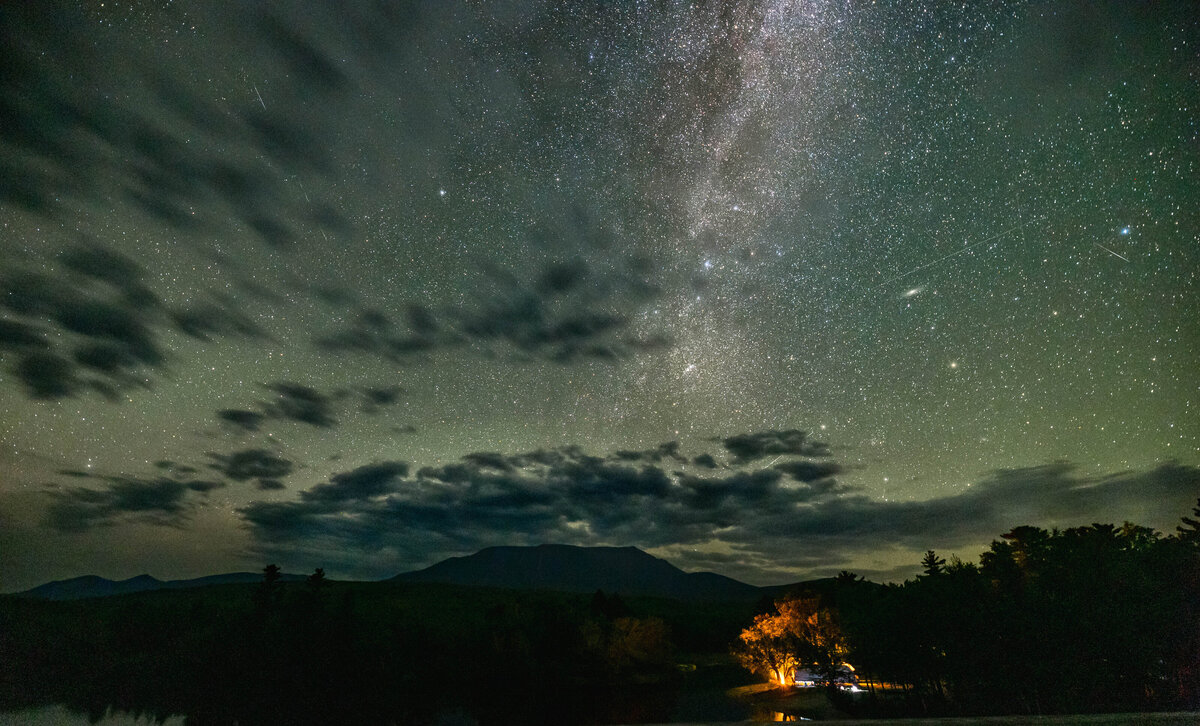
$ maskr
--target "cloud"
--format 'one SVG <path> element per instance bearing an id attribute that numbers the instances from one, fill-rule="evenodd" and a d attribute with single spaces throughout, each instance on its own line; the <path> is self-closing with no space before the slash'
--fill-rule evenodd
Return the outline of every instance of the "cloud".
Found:
<path id="1" fill-rule="evenodd" d="M 815 457 L 829 456 L 830 452 L 826 443 L 809 440 L 807 433 L 800 430 L 771 430 L 748 434 L 743 434 L 721 439 L 723 446 L 734 458 L 734 463 L 742 464 L 769 456 L 784 455 L 793 455 Z"/>
<path id="2" fill-rule="evenodd" d="M 265 414 L 259 412 L 239 409 L 222 409 L 217 412 L 218 418 L 224 423 L 248 432 L 258 431 L 262 423 L 266 418 Z"/>
<path id="3" fill-rule="evenodd" d="M 267 339 L 267 334 L 261 327 L 238 309 L 238 304 L 230 297 L 210 292 L 210 299 L 184 307 L 175 308 L 170 313 L 170 317 L 176 329 L 193 338 L 209 341 L 216 335 L 238 337 L 253 339 Z"/>
<path id="4" fill-rule="evenodd" d="M 329 428 L 337 423 L 332 413 L 334 399 L 310 387 L 290 382 L 279 382 L 262 386 L 276 395 L 261 405 L 265 414 L 271 418 L 295 421 L 318 427 Z"/>
<path id="5" fill-rule="evenodd" d="M 384 462 L 362 466 L 354 470 L 332 476 L 329 484 L 318 485 L 300 494 L 304 501 L 319 502 L 342 502 L 352 500 L 363 500 L 389 493 L 394 491 L 396 479 L 407 475 L 409 468 L 406 462 Z"/>
<path id="6" fill-rule="evenodd" d="M 14 263 L 0 274 L 0 306 L 8 311 L 0 321 L 0 350 L 12 351 L 11 370 L 31 399 L 62 399 L 94 390 L 112 400 L 119 400 L 118 392 L 126 388 L 149 386 L 151 372 L 167 368 L 168 354 L 162 337 L 169 331 L 177 330 L 195 338 L 210 340 L 214 335 L 261 339 L 267 334 L 238 309 L 233 299 L 216 294 L 186 309 L 169 310 L 145 281 L 146 272 L 128 256 L 95 242 L 84 240 L 60 252 L 54 259 L 56 275 Z"/>
<path id="7" fill-rule="evenodd" d="M 348 398 L 357 396 L 360 412 L 370 415 L 379 413 L 384 407 L 396 405 L 401 399 L 404 390 L 399 386 L 370 386 L 352 390 L 342 389 L 327 393 L 303 384 L 287 381 L 260 385 L 273 395 L 267 399 L 256 403 L 258 410 L 242 409 L 220 409 L 215 414 L 222 424 L 246 432 L 259 431 L 267 421 L 292 421 L 320 428 L 331 428 L 339 424 L 339 418 L 339 403 Z"/>
<path id="8" fill-rule="evenodd" d="M 385 407 L 396 404 L 400 399 L 405 390 L 399 386 L 391 386 L 369 387 L 358 390 L 361 398 L 360 407 L 363 412 L 370 414 L 377 413 Z"/>
<path id="9" fill-rule="evenodd" d="M 41 329 L 32 325 L 0 318 L 0 350 L 45 349 L 48 344 Z"/>
<path id="10" fill-rule="evenodd" d="M 766 513 L 837 494 L 831 488 L 786 484 L 783 472 L 773 469 L 731 472 L 714 478 L 670 473 L 652 461 L 688 461 L 674 441 L 640 452 L 625 452 L 605 457 L 589 455 L 576 446 L 508 455 L 478 451 L 446 465 L 421 468 L 411 475 L 401 461 L 370 465 L 332 476 L 330 482 L 302 492 L 297 502 L 255 502 L 240 510 L 265 551 L 276 547 L 313 546 L 361 556 L 367 546 L 416 556 L 437 542 L 458 552 L 507 541 L 552 541 L 585 544 L 615 543 L 660 546 L 675 542 L 701 542 L 713 537 L 714 527 L 737 527 Z"/>
<path id="11" fill-rule="evenodd" d="M 103 488 L 71 487 L 49 492 L 52 501 L 46 512 L 44 524 L 53 529 L 64 532 L 80 532 L 100 526 L 109 526 L 119 522 L 132 521 L 167 526 L 179 526 L 189 517 L 193 507 L 188 495 L 192 493 L 203 495 L 226 485 L 222 482 L 198 479 L 192 480 L 163 476 L 143 478 L 132 476 L 111 476 L 91 474 L 87 472 L 68 472 L 74 478 L 91 478 L 105 482 Z"/>
<path id="12" fill-rule="evenodd" d="M 683 464 L 688 463 L 688 459 L 679 453 L 680 445 L 678 441 L 670 441 L 651 449 L 642 451 L 617 450 L 614 454 L 614 458 L 629 461 L 645 461 L 657 463 L 667 459 Z"/>
<path id="13" fill-rule="evenodd" d="M 175 62 L 129 42 L 119 31 L 98 27 L 79 9 L 65 4 L 54 7 L 56 22 L 48 25 L 39 14 L 18 9 L 5 13 L 0 40 L 9 51 L 0 80 L 0 114 L 10 152 L 0 166 L 0 200 L 50 218 L 72 214 L 71 199 L 118 196 L 169 228 L 221 232 L 232 226 L 252 229 L 268 247 L 290 246 L 295 239 L 294 220 L 308 218 L 337 235 L 345 225 L 323 224 L 324 215 L 306 211 L 322 204 L 291 202 L 283 180 L 296 172 L 325 175 L 333 169 L 318 125 L 328 116 L 298 113 L 284 105 L 217 100 Z M 287 26 L 256 10 L 228 23 L 218 15 L 197 18 L 214 37 L 243 38 L 273 50 L 281 71 L 295 80 L 288 94 L 303 98 L 326 93 L 332 79 L 341 77 L 339 61 L 322 51 L 316 37 Z M 128 84 L 129 74 L 88 74 L 83 81 L 64 77 L 62 66 L 134 67 L 139 92 L 117 94 L 118 83 Z"/>
<path id="14" fill-rule="evenodd" d="M 835 478 L 839 465 L 744 467 L 708 474 L 677 473 L 631 457 L 589 455 L 574 446 L 509 455 L 486 452 L 470 454 L 458 461 L 409 473 L 402 461 L 368 465 L 337 475 L 288 502 L 255 502 L 240 510 L 261 553 L 272 556 L 298 552 L 335 553 L 347 567 L 367 568 L 374 576 L 496 544 L 570 543 L 584 545 L 620 544 L 672 552 L 682 566 L 700 566 L 722 550 L 735 563 L 721 569 L 761 581 L 764 573 L 835 572 L 857 559 L 885 552 L 919 553 L 929 548 L 983 547 L 993 538 L 1017 525 L 1072 526 L 1100 520 L 1148 515 L 1152 521 L 1168 521 L 1187 511 L 1200 487 L 1200 468 L 1174 464 L 1102 478 L 1084 476 L 1067 463 L 998 471 L 957 493 L 923 501 L 884 501 L 846 487 Z M 781 439 L 791 451 L 825 451 L 815 443 L 790 435 L 744 437 L 761 444 L 752 450 L 773 449 Z M 1150 511 L 1143 509 L 1148 491 L 1162 504 Z M 649 451 L 679 452 L 671 443 Z"/>
<path id="15" fill-rule="evenodd" d="M 81 381 L 77 378 L 75 366 L 68 360 L 50 352 L 34 352 L 21 356 L 13 367 L 13 374 L 24 384 L 27 395 L 35 399 L 53 399 L 67 397 L 74 394 L 81 386 Z"/>
<path id="16" fill-rule="evenodd" d="M 397 321 L 375 309 L 360 309 L 350 325 L 318 336 L 314 344 L 325 351 L 366 353 L 397 363 L 439 351 L 470 345 L 484 353 L 499 345 L 518 357 L 573 363 L 584 360 L 616 360 L 663 349 L 671 344 L 665 335 L 634 333 L 631 320 L 638 306 L 657 296 L 657 288 L 645 282 L 643 271 L 631 264 L 599 268 L 576 258 L 565 262 L 550 262 L 534 275 L 532 284 L 484 264 L 475 272 L 488 278 L 488 284 L 478 286 L 466 302 L 456 307 L 438 310 L 419 304 L 408 304 L 403 320 Z"/>
<path id="17" fill-rule="evenodd" d="M 257 480 L 259 487 L 264 489 L 279 488 L 269 484 L 263 485 L 264 480 L 277 480 L 290 474 L 294 467 L 293 462 L 275 455 L 267 450 L 254 448 L 238 451 L 227 455 L 208 453 L 215 463 L 210 464 L 210 468 L 217 471 L 227 478 L 239 482 Z"/>
<path id="18" fill-rule="evenodd" d="M 777 463 L 774 468 L 787 474 L 797 481 L 810 483 L 832 477 L 842 472 L 843 468 L 835 462 L 826 461 L 814 462 L 799 460 Z"/>

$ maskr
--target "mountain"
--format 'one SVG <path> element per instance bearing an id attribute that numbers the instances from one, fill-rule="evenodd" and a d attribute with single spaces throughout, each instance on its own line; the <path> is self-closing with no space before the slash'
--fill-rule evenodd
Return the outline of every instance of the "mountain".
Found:
<path id="1" fill-rule="evenodd" d="M 541 589 L 577 592 L 592 592 L 599 590 L 624 596 L 654 596 L 688 600 L 754 600 L 762 594 L 760 588 L 711 572 L 686 573 L 666 561 L 652 556 L 635 547 L 583 547 L 564 545 L 541 545 L 530 547 L 501 546 L 488 548 L 469 556 L 450 558 L 424 569 L 397 575 L 390 581 L 407 582 L 426 582 L 519 589 Z"/>
<path id="2" fill-rule="evenodd" d="M 82 576 L 65 580 L 53 581 L 19 593 L 15 596 L 51 600 L 69 600 L 112 596 L 160 589 L 183 589 L 210 585 L 256 583 L 262 580 L 262 573 L 239 572 L 205 576 L 192 579 L 163 581 L 145 574 L 124 580 L 116 581 L 93 575 Z M 305 579 L 305 575 L 281 574 L 281 581 L 296 581 Z"/>
<path id="3" fill-rule="evenodd" d="M 635 547 L 584 547 L 565 545 L 541 545 L 529 547 L 504 546 L 488 548 L 469 556 L 449 558 L 422 570 L 398 574 L 387 582 L 436 583 L 516 589 L 536 589 L 589 593 L 599 590 L 624 596 L 654 596 L 690 601 L 751 601 L 766 597 L 775 597 L 798 587 L 820 585 L 823 581 L 768 587 L 757 587 L 711 572 L 688 573 Z M 261 581 L 263 574 L 255 572 L 236 572 L 183 580 L 162 581 L 148 575 L 117 581 L 91 575 L 47 583 L 14 595 L 20 597 L 50 600 L 69 600 L 112 596 L 153 590 L 190 588 L 223 584 L 253 584 Z M 286 582 L 303 581 L 305 575 L 283 574 L 280 578 Z"/>

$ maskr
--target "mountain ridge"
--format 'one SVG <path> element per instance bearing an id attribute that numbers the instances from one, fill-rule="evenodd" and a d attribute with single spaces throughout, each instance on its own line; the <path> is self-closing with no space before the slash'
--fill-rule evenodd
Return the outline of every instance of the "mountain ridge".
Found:
<path id="1" fill-rule="evenodd" d="M 499 546 L 486 548 L 470 555 L 448 558 L 426 568 L 396 575 L 388 580 L 395 582 L 435 582 L 460 585 L 500 587 L 514 589 L 541 589 L 574 592 L 592 592 L 599 590 L 631 596 L 645 595 L 688 600 L 741 600 L 758 598 L 764 589 L 716 573 L 708 572 L 685 572 L 665 560 L 653 556 L 635 547 L 585 547 L 557 544 L 543 544 L 534 546 Z"/>
<path id="2" fill-rule="evenodd" d="M 686 572 L 667 561 L 649 554 L 634 546 L 614 547 L 588 547 L 559 544 L 542 544 L 531 546 L 497 546 L 485 548 L 473 554 L 447 558 L 425 568 L 396 574 L 379 582 L 436 583 L 464 586 L 591 593 L 597 590 L 625 596 L 649 596 L 691 601 L 748 600 L 776 596 L 797 585 L 756 586 L 713 572 Z M 111 580 L 93 574 L 49 582 L 9 596 L 49 600 L 70 600 L 114 596 L 156 590 L 183 589 L 223 584 L 252 584 L 262 581 L 262 572 L 232 572 L 187 579 L 163 580 L 144 574 L 122 580 Z M 281 579 L 286 582 L 303 581 L 305 575 L 283 574 Z"/>
<path id="3" fill-rule="evenodd" d="M 72 600 L 115 596 L 155 590 L 186 589 L 211 585 L 256 583 L 262 581 L 262 573 L 248 572 L 235 572 L 209 575 L 188 579 L 160 580 L 146 573 L 122 580 L 112 580 L 95 575 L 87 575 L 48 582 L 30 589 L 14 593 L 10 596 L 49 600 Z M 299 581 L 305 579 L 305 575 L 291 574 L 281 574 L 282 581 Z"/>

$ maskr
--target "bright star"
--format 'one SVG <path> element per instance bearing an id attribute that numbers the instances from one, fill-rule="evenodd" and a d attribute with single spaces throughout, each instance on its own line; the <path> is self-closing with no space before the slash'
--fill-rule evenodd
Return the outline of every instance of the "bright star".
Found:
<path id="1" fill-rule="evenodd" d="M 1130 226 L 1126 226 L 1122 228 L 1121 227 L 1120 234 L 1123 235 L 1129 235 L 1131 232 L 1131 228 Z"/>

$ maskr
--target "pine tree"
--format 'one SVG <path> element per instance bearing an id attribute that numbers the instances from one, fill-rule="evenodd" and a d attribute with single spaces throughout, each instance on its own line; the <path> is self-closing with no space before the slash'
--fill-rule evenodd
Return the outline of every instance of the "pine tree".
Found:
<path id="1" fill-rule="evenodd" d="M 943 573 L 946 562 L 945 558 L 938 557 L 935 551 L 929 549 L 922 560 L 922 566 L 926 575 L 931 576 L 939 575 Z"/>

